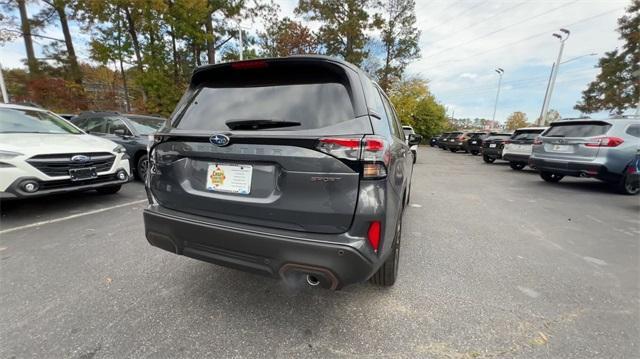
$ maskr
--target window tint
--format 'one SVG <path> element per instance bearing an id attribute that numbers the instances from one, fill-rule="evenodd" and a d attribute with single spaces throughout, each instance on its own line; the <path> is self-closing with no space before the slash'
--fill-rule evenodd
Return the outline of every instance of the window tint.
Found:
<path id="1" fill-rule="evenodd" d="M 115 131 L 119 130 L 123 130 L 125 135 L 131 135 L 131 133 L 126 125 L 122 119 L 115 117 L 110 117 L 108 118 L 107 129 L 107 133 L 110 134 L 115 134 Z"/>
<path id="2" fill-rule="evenodd" d="M 513 136 L 512 140 L 533 140 L 537 137 L 539 136 L 542 131 L 516 131 Z"/>
<path id="3" fill-rule="evenodd" d="M 5 108 L 0 109 L 0 133 L 34 133 L 57 134 L 80 134 L 82 133 L 65 120 L 59 117 L 47 112 L 35 110 Z"/>
<path id="4" fill-rule="evenodd" d="M 384 96 L 381 93 L 380 95 L 382 98 L 387 120 L 390 128 L 390 130 L 393 136 L 399 139 L 405 140 L 403 132 L 398 128 L 393 111 L 390 104 Z"/>
<path id="5" fill-rule="evenodd" d="M 343 84 L 335 83 L 308 83 L 304 84 L 278 83 L 265 84 L 254 86 L 246 86 L 242 83 L 232 83 L 225 87 L 204 87 L 197 91 L 195 97 L 175 126 L 182 129 L 209 130 L 232 130 L 230 123 L 244 121 L 248 123 L 256 121 L 287 122 L 294 125 L 284 127 L 264 128 L 256 128 L 262 130 L 298 130 L 322 128 L 353 119 L 354 112 L 349 93 Z"/>
<path id="6" fill-rule="evenodd" d="M 626 133 L 632 136 L 640 138 L 640 125 L 639 125 L 633 124 L 635 125 L 631 125 L 627 128 Z"/>
<path id="7" fill-rule="evenodd" d="M 98 134 L 102 134 L 106 133 L 107 129 L 106 124 L 107 123 L 106 119 L 99 117 L 94 118 L 89 118 L 78 122 L 79 126 L 89 133 Z"/>
<path id="8" fill-rule="evenodd" d="M 128 116 L 130 123 L 135 129 L 135 130 L 142 135 L 148 135 L 154 133 L 164 124 L 165 120 L 160 118 L 146 117 L 132 116 Z"/>
<path id="9" fill-rule="evenodd" d="M 606 134 L 611 127 L 611 124 L 595 122 L 593 123 L 572 123 L 552 125 L 552 127 L 543 135 L 547 137 L 592 137 Z"/>

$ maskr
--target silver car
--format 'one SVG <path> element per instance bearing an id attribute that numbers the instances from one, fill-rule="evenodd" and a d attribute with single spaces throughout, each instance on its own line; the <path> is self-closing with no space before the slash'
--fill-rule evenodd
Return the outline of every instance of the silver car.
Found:
<path id="1" fill-rule="evenodd" d="M 627 170 L 634 160 L 640 144 L 640 119 L 636 118 L 612 118 L 604 120 L 587 119 L 558 121 L 551 124 L 550 128 L 544 132 L 534 142 L 532 154 L 529 161 L 530 166 L 538 169 L 542 178 L 548 182 L 558 182 L 565 176 L 587 177 L 599 179 L 612 184 L 619 191 L 625 194 L 635 195 L 639 193 L 640 189 L 637 183 L 633 181 Z"/>

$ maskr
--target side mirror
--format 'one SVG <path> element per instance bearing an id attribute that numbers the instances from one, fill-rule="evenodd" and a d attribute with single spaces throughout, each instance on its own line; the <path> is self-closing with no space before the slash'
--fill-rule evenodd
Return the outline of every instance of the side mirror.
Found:
<path id="1" fill-rule="evenodd" d="M 408 143 L 410 146 L 419 145 L 423 137 L 421 135 L 417 134 L 410 134 L 408 139 Z"/>
<path id="2" fill-rule="evenodd" d="M 126 133 L 124 129 L 116 129 L 114 132 L 114 133 L 116 136 L 125 137 L 126 135 Z"/>

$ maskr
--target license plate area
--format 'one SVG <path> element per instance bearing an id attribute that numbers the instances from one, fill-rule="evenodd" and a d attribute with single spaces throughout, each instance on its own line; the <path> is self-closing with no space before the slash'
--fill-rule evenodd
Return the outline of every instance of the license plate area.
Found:
<path id="1" fill-rule="evenodd" d="M 86 168 L 69 169 L 69 173 L 71 181 L 77 181 L 97 178 L 97 174 L 96 169 L 95 167 L 88 167 Z"/>
<path id="2" fill-rule="evenodd" d="M 551 151 L 556 152 L 565 153 L 569 153 L 573 152 L 573 147 L 569 145 L 566 145 L 555 144 L 551 145 Z"/>
<path id="3" fill-rule="evenodd" d="M 251 182 L 253 174 L 253 166 L 241 164 L 217 163 L 210 163 L 207 170 L 206 189 L 211 191 L 241 194 L 248 195 L 251 190 Z"/>
<path id="4" fill-rule="evenodd" d="M 494 148 L 498 145 L 494 144 L 490 144 L 489 146 L 490 148 Z"/>

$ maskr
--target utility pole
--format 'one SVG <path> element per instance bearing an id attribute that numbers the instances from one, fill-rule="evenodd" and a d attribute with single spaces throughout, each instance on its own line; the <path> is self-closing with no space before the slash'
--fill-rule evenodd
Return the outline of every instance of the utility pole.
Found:
<path id="1" fill-rule="evenodd" d="M 545 92 L 543 103 L 543 109 L 541 109 L 541 112 L 539 117 L 536 122 L 536 126 L 537 124 L 539 126 L 544 124 L 543 119 L 544 104 L 547 102 L 547 98 L 548 98 L 551 81 L 554 71 L 555 67 L 555 63 L 554 63 L 551 70 L 547 86 Z"/>
<path id="2" fill-rule="evenodd" d="M 496 70 L 495 68 L 495 72 L 499 74 L 499 79 L 497 93 L 495 101 L 493 115 L 492 117 L 492 121 L 495 121 L 495 119 L 499 97 L 501 86 L 501 81 L 504 71 L 502 68 L 497 68 Z"/>
<path id="3" fill-rule="evenodd" d="M 239 40 L 239 48 L 240 52 L 239 57 L 240 60 L 243 60 L 243 54 L 244 50 L 243 43 L 242 30 L 241 23 L 242 22 L 238 21 Z"/>
<path id="4" fill-rule="evenodd" d="M 2 66 L 0 63 L 0 88 L 2 95 L 2 99 L 4 103 L 9 103 L 9 98 L 7 92 L 5 83 L 4 78 Z"/>
<path id="5" fill-rule="evenodd" d="M 560 29 L 560 33 L 555 33 L 552 35 L 560 40 L 560 46 L 556 62 L 552 72 L 552 74 L 545 99 L 543 105 L 541 117 L 538 124 L 539 125 L 546 123 L 548 118 L 548 111 L 550 102 L 554 88 L 562 57 L 564 46 L 566 41 L 569 37 L 570 31 L 566 29 Z"/>

